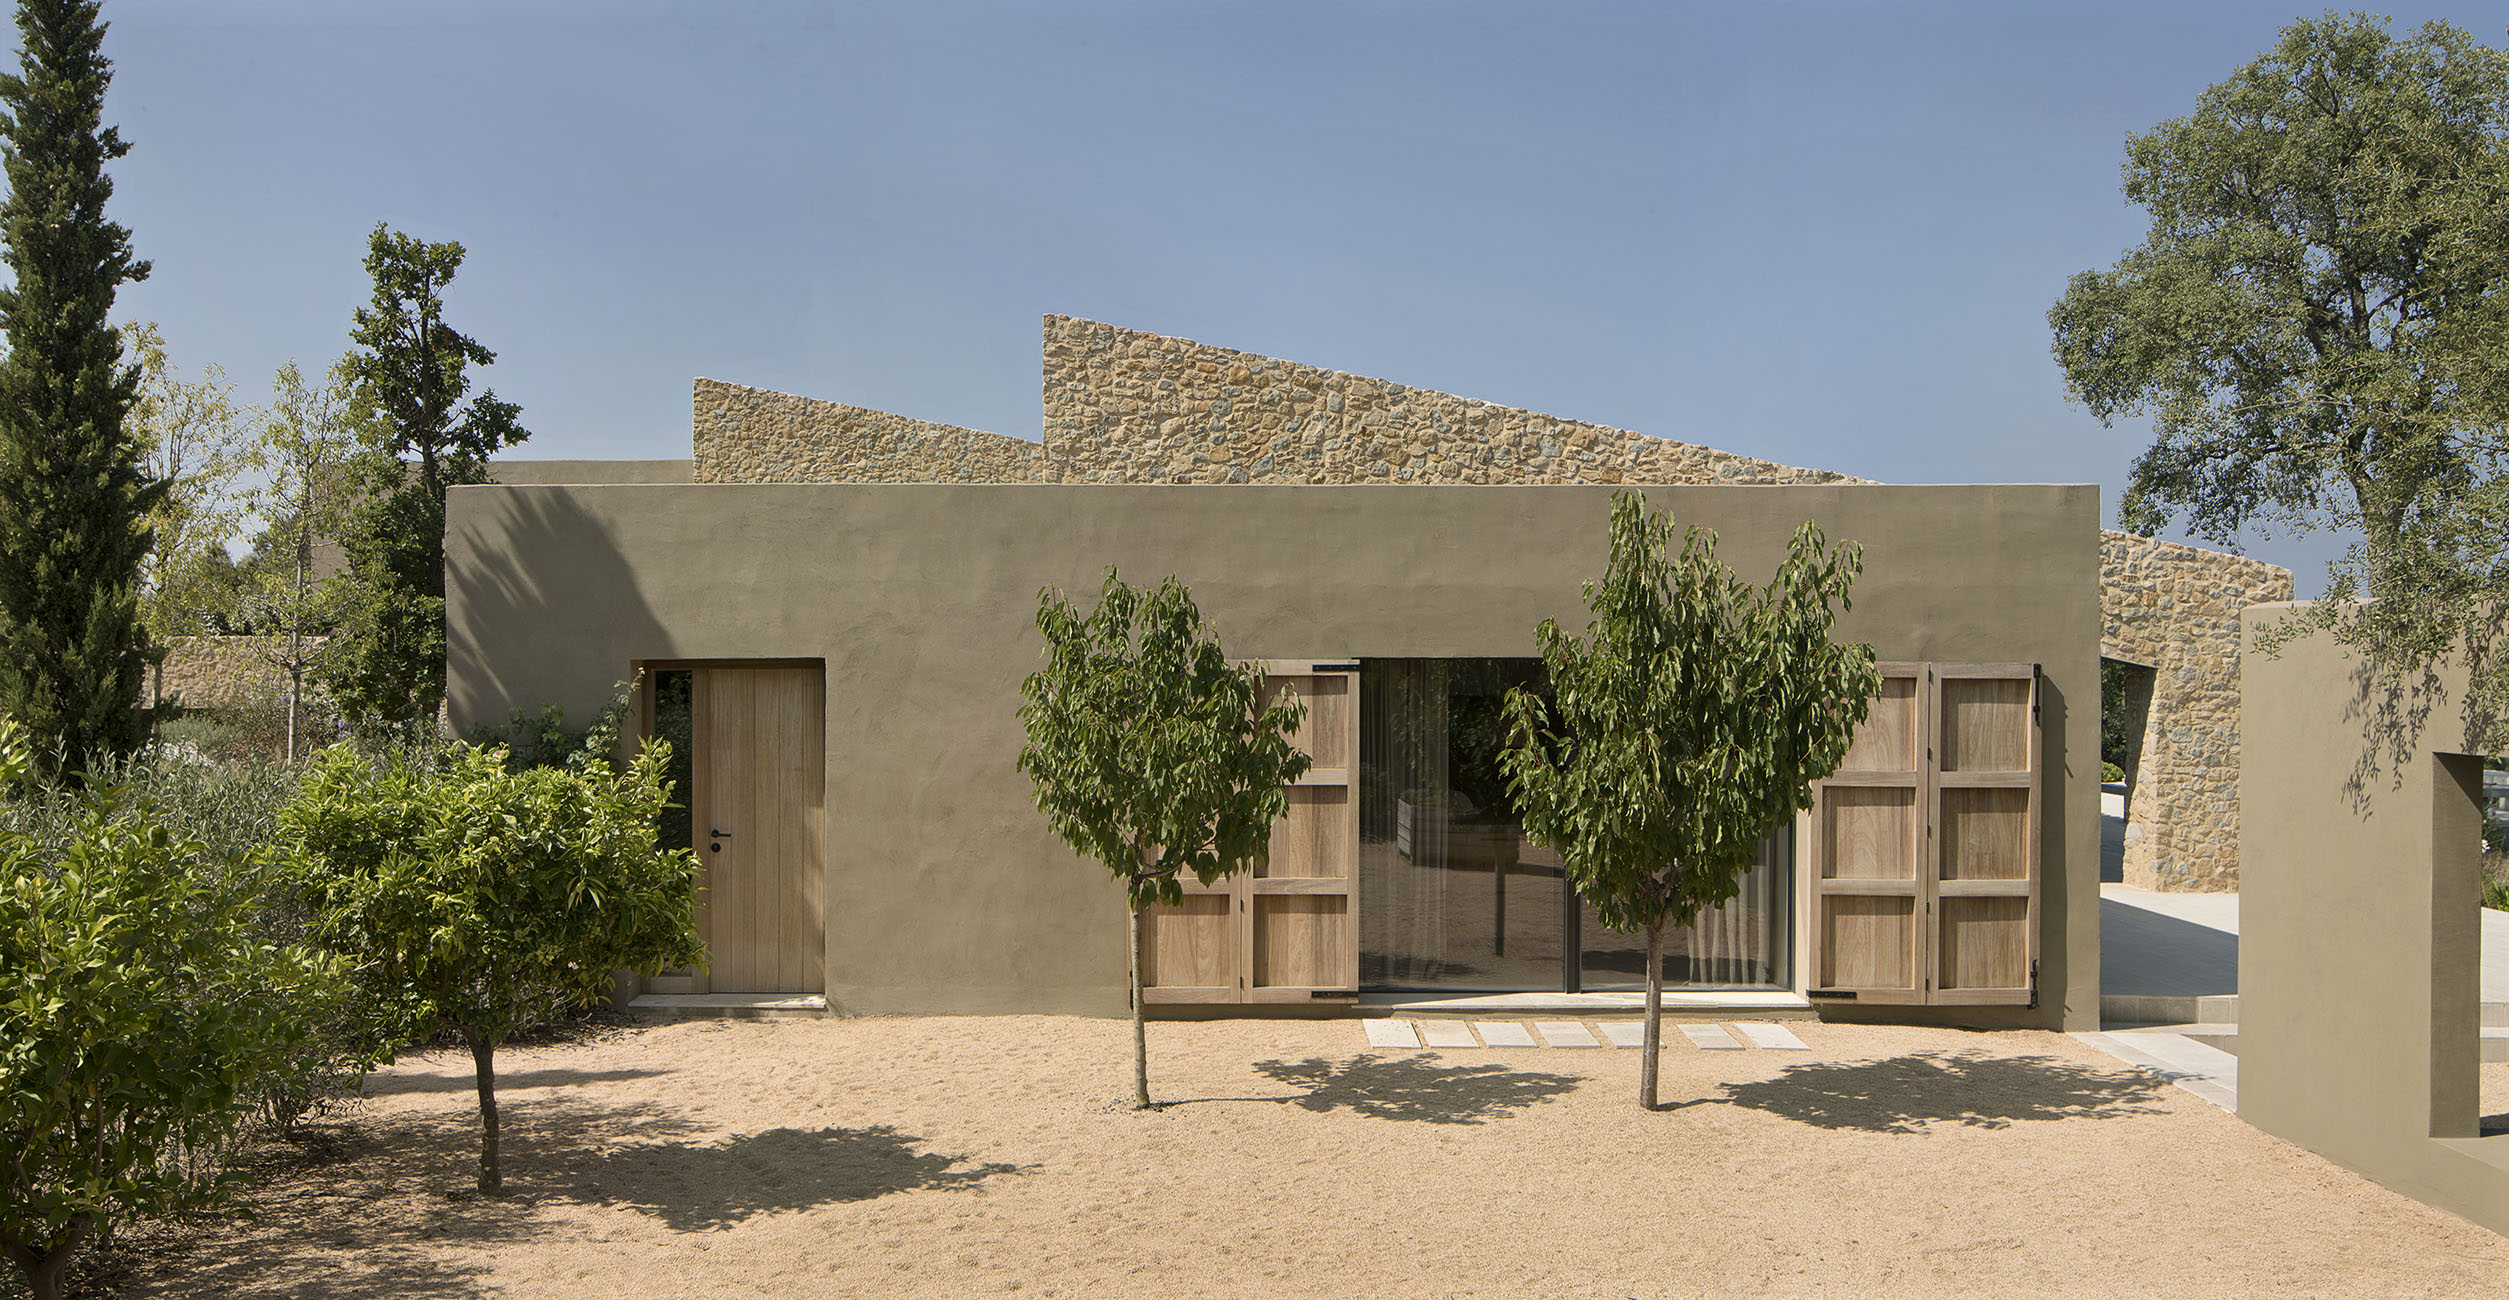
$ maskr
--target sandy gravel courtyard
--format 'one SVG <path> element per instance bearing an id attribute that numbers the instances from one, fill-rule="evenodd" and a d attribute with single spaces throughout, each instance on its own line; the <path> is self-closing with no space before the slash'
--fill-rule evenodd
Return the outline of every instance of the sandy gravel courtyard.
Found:
<path id="1" fill-rule="evenodd" d="M 1123 1109 L 1128 1026 L 1118 1021 L 1021 1017 L 686 1023 L 503 1055 L 508 1197 L 488 1201 L 469 1192 L 477 1139 L 466 1057 L 412 1056 L 378 1075 L 324 1157 L 274 1165 L 255 1222 L 180 1235 L 145 1252 L 134 1294 L 316 1297 L 1317 1296 L 2468 1296 L 2509 1294 L 2509 1241 L 2364 1181 L 2062 1036 L 1798 1024 L 1811 1052 L 1667 1050 L 1662 1112 L 1634 1106 L 1635 1051 L 1539 1049 L 1371 1053 L 1356 1023 L 1235 1021 L 1151 1026 L 1154 1113 Z"/>

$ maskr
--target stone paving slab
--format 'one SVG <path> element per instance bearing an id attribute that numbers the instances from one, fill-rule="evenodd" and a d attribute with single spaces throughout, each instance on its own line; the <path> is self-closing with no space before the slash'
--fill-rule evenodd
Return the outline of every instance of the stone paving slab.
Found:
<path id="1" fill-rule="evenodd" d="M 1742 1050 L 1744 1045 L 1738 1041 L 1721 1026 L 1713 1024 L 1682 1024 L 1678 1026 L 1683 1035 L 1696 1047 L 1707 1050 Z"/>
<path id="2" fill-rule="evenodd" d="M 1642 1022 L 1628 1021 L 1605 1021 L 1599 1025 L 1605 1037 L 1614 1048 L 1641 1048 L 1644 1042 L 1644 1026 Z"/>
<path id="3" fill-rule="evenodd" d="M 1581 1022 L 1538 1021 L 1536 1027 L 1547 1045 L 1554 1048 L 1595 1048 L 1601 1046 L 1588 1028 Z"/>
<path id="4" fill-rule="evenodd" d="M 1369 1046 L 1378 1048 L 1415 1049 L 1421 1046 L 1418 1036 L 1410 1022 L 1393 1019 L 1371 1019 L 1363 1021 Z"/>
<path id="5" fill-rule="evenodd" d="M 1470 1023 L 1457 1020 L 1423 1020 L 1416 1023 L 1423 1045 L 1432 1048 L 1477 1048 L 1482 1045 L 1474 1036 Z"/>
<path id="6" fill-rule="evenodd" d="M 1782 1025 L 1770 1022 L 1737 1022 L 1728 1027 L 1738 1032 L 1756 1048 L 1774 1050 L 1809 1050 L 1807 1045 L 1789 1029 Z"/>
<path id="7" fill-rule="evenodd" d="M 1477 1027 L 1483 1042 L 1488 1047 L 1535 1047 L 1535 1040 L 1522 1024 L 1514 1022 L 1480 1022 Z"/>

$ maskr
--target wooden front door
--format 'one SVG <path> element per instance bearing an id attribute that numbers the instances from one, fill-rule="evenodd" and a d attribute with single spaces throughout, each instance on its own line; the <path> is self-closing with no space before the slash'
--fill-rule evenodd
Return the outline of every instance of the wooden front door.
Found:
<path id="1" fill-rule="evenodd" d="M 703 989 L 717 993 L 824 992 L 824 670 L 819 667 L 702 666 L 694 669 L 691 696 L 693 747 L 692 838 L 706 873 L 697 919 L 710 956 Z"/>
<path id="2" fill-rule="evenodd" d="M 1358 676 L 1355 664 L 1273 660 L 1267 667 L 1267 690 L 1292 695 L 1306 705 L 1309 714 L 1295 741 L 1312 759 L 1313 768 L 1288 790 L 1289 810 L 1273 829 L 1269 855 L 1252 869 L 1204 886 L 1188 877 L 1181 882 L 1185 897 L 1180 907 L 1152 906 L 1142 916 L 1144 1002 L 1308 1002 L 1320 996 L 1355 996 L 1357 990 Z"/>

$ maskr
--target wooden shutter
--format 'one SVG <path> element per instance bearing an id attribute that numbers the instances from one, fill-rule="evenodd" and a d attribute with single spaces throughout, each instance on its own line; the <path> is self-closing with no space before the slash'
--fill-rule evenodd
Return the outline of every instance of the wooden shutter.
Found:
<path id="1" fill-rule="evenodd" d="M 1267 693 L 1291 693 L 1308 707 L 1308 717 L 1296 741 L 1314 762 L 1306 776 L 1290 787 L 1288 815 L 1274 827 L 1269 855 L 1252 869 L 1206 887 L 1186 878 L 1182 907 L 1147 909 L 1143 919 L 1144 1002 L 1308 1002 L 1321 995 L 1357 994 L 1358 680 L 1357 664 L 1275 660 L 1267 665 Z"/>
<path id="2" fill-rule="evenodd" d="M 1812 842 L 1811 997 L 1885 1004 L 1983 1005 L 2033 1002 L 2038 951 L 2040 760 L 2037 671 L 2033 664 L 1882 664 L 1883 689 L 1839 770 L 1816 787 Z"/>

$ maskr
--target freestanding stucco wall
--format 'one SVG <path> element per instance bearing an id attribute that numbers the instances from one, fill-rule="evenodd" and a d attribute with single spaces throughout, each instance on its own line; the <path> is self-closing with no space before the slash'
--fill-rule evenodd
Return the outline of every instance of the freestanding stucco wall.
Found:
<path id="1" fill-rule="evenodd" d="M 1579 584 L 1603 569 L 1609 488 L 1424 488 L 1399 494 L 1335 487 L 702 486 L 461 489 L 450 495 L 447 537 L 450 707 L 456 729 L 500 719 L 516 704 L 596 709 L 634 660 L 804 658 L 827 665 L 827 997 L 840 1012 L 1123 1011 L 1125 960 L 1119 891 L 1052 837 L 1012 764 L 1020 744 L 1017 683 L 1041 661 L 1033 619 L 1040 586 L 1091 592 L 1109 563 L 1140 580 L 1173 573 L 1188 583 L 1232 654 L 1246 658 L 1532 656 L 1541 618 L 1584 624 Z M 2043 958 L 2040 1008 L 1946 1009 L 1937 1017 L 1970 1024 L 2097 1025 L 2096 738 L 2096 489 L 2084 487 L 1836 487 L 1651 489 L 1649 504 L 1719 529 L 1727 562 L 1763 581 L 1803 518 L 1865 546 L 1866 568 L 1840 632 L 1895 659 L 2043 663 L 2046 675 Z"/>
<path id="2" fill-rule="evenodd" d="M 1070 317 L 1044 317 L 1042 444 L 700 379 L 696 385 L 694 433 L 701 482 L 1007 482 L 1225 484 L 1819 484 L 1869 481 L 1338 371 Z M 2153 670 L 2127 831 L 2126 883 L 2159 890 L 2224 890 L 2237 888 L 2238 613 L 2247 603 L 2292 595 L 2289 571 L 2250 559 L 2110 530 L 2102 535 L 2103 654 Z"/>
<path id="3" fill-rule="evenodd" d="M 2355 771 L 2379 714 L 2358 662 L 2322 633 L 2245 660 L 2240 797 L 2246 806 L 2240 948 L 2240 1117 L 2400 1191 L 2500 1232 L 2509 1232 L 2509 1136 L 2478 1137 L 2480 759 L 2466 754 L 2461 721 L 2463 670 L 2448 665 L 2423 728 L 2364 782 Z M 2249 645 L 2259 630 L 2295 607 L 2265 604 L 2246 612 Z"/>

